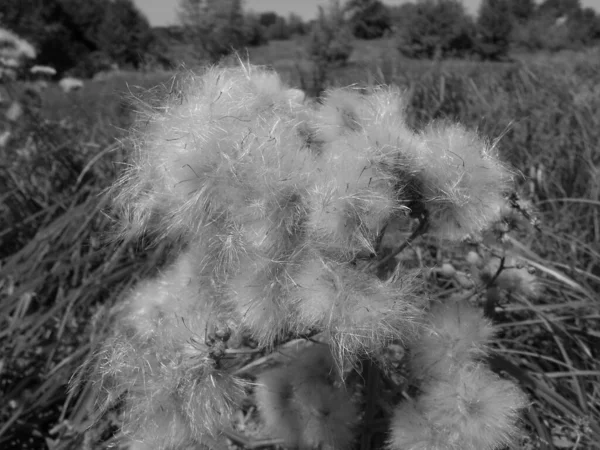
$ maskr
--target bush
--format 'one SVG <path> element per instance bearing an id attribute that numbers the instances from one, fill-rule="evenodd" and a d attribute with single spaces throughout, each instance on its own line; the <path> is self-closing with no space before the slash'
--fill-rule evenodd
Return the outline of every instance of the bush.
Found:
<path id="1" fill-rule="evenodd" d="M 278 16 L 273 24 L 269 25 L 265 30 L 267 40 L 286 40 L 290 38 L 291 34 L 286 19 L 282 17 Z"/>
<path id="2" fill-rule="evenodd" d="M 415 4 L 411 3 L 404 5 L 396 12 L 396 16 L 400 18 L 400 22 L 396 24 L 398 39 L 398 47 L 403 55 L 413 58 L 427 58 L 456 56 L 460 57 L 469 55 L 473 51 L 474 33 L 474 24 L 467 14 L 461 2 L 454 0 L 424 0 Z"/>
<path id="3" fill-rule="evenodd" d="M 569 31 L 565 24 L 557 24 L 555 19 L 548 16 L 537 16 L 527 22 L 515 26 L 511 34 L 511 39 L 513 46 L 533 51 L 544 50 L 556 51 L 572 47 L 572 43 L 569 37 Z"/>
<path id="4" fill-rule="evenodd" d="M 507 57 L 510 45 L 510 37 L 513 25 L 513 19 L 511 15 L 511 8 L 509 0 L 484 0 L 481 4 L 477 20 L 477 49 L 479 54 L 483 59 L 498 60 L 503 59 Z"/>
<path id="5" fill-rule="evenodd" d="M 348 3 L 346 8 L 351 14 L 349 21 L 354 36 L 360 39 L 374 39 L 382 37 L 387 32 L 391 30 L 391 21 L 388 8 L 379 0 L 353 0 Z"/>
<path id="6" fill-rule="evenodd" d="M 260 21 L 259 17 L 252 13 L 245 14 L 245 32 L 244 30 L 246 44 L 250 47 L 254 47 L 266 44 L 268 41 L 265 30 Z"/>
<path id="7" fill-rule="evenodd" d="M 577 11 L 572 14 L 567 21 L 567 25 L 569 29 L 569 36 L 571 41 L 577 46 L 588 46 L 596 44 L 600 41 L 600 16 L 591 8 L 586 8 Z"/>
<path id="8" fill-rule="evenodd" d="M 508 0 L 509 2 L 511 15 L 518 23 L 522 23 L 527 21 L 531 19 L 534 15 L 536 11 L 536 5 L 535 0 Z"/>
<path id="9" fill-rule="evenodd" d="M 288 19 L 288 27 L 291 35 L 305 35 L 308 30 L 308 26 L 298 14 L 291 13 Z"/>
<path id="10" fill-rule="evenodd" d="M 541 50 L 558 51 L 568 49 L 574 50 L 597 44 L 600 39 L 600 18 L 592 11 L 584 10 L 574 15 L 567 17 L 563 20 L 557 20 L 550 15 L 546 14 L 538 16 L 527 22 L 516 25 L 511 34 L 511 40 L 514 46 L 534 51 Z"/>
<path id="11" fill-rule="evenodd" d="M 224 56 L 229 54 L 238 49 L 242 49 L 248 43 L 248 36 L 246 29 L 241 0 L 180 0 L 179 7 L 179 14 L 180 20 L 185 30 L 186 38 L 194 47 L 201 58 L 215 63 Z"/>
<path id="12" fill-rule="evenodd" d="M 343 13 L 338 1 L 333 0 L 327 10 L 319 6 L 319 13 L 317 21 L 314 23 L 310 34 L 307 46 L 308 55 L 312 61 L 327 64 L 345 64 L 353 50 L 352 39 L 348 24 L 344 20 Z"/>
<path id="13" fill-rule="evenodd" d="M 142 66 L 153 42 L 154 36 L 147 20 L 139 11 L 132 0 L 112 0 L 106 8 L 104 18 L 98 30 L 98 44 L 103 53 L 109 56 L 111 60 L 123 68 L 132 68 L 137 69 Z"/>
<path id="14" fill-rule="evenodd" d="M 529 16 L 529 20 L 521 20 L 520 16 L 515 16 L 516 22 L 510 38 L 515 47 L 531 50 L 545 50 L 556 51 L 568 49 L 579 49 L 597 44 L 600 40 L 600 16 L 591 8 L 581 8 L 579 2 L 570 0 L 563 1 L 548 0 L 541 4 L 535 14 Z"/>
<path id="15" fill-rule="evenodd" d="M 306 46 L 308 57 L 313 64 L 312 81 L 312 87 L 304 85 L 303 88 L 311 94 L 318 95 L 325 87 L 328 73 L 333 67 L 346 64 L 353 50 L 352 35 L 348 25 L 344 19 L 344 15 L 338 0 L 332 0 L 328 8 L 319 7 L 319 15 L 311 30 Z"/>

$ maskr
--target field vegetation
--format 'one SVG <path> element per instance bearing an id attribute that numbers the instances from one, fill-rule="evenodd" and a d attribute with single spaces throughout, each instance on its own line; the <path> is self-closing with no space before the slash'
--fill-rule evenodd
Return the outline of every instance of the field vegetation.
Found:
<path id="1" fill-rule="evenodd" d="M 600 182 L 600 52 L 597 47 L 531 53 L 531 49 L 514 49 L 501 61 L 448 58 L 416 59 L 399 50 L 397 36 L 354 41 L 345 61 L 335 62 L 309 51 L 311 35 L 297 35 L 289 39 L 272 41 L 239 53 L 239 58 L 275 68 L 288 83 L 314 95 L 331 86 L 394 84 L 405 90 L 411 126 L 419 127 L 435 118 L 457 121 L 498 142 L 502 158 L 518 170 L 519 198 L 530 203 L 539 221 L 531 230 L 511 235 L 513 246 L 535 271 L 541 285 L 541 295 L 534 299 L 511 294 L 491 313 L 499 333 L 490 362 L 494 370 L 516 379 L 529 397 L 532 406 L 524 413 L 522 449 L 577 449 L 600 448 Z M 3 96 L 21 101 L 24 110 L 18 120 L 3 119 L 2 125 L 11 129 L 10 139 L 0 147 L 0 394 L 0 448 L 47 448 L 51 449 L 104 448 L 114 442 L 114 416 L 102 419 L 102 427 L 91 427 L 94 422 L 93 386 L 77 368 L 90 357 L 110 331 L 114 306 L 138 281 L 157 273 L 175 254 L 178 243 L 164 241 L 149 247 L 143 240 L 114 240 L 115 220 L 107 190 L 127 164 L 131 144 L 127 130 L 135 116 L 136 103 L 127 98 L 159 98 L 170 90 L 173 70 L 121 71 L 99 80 L 86 82 L 82 90 L 65 95 L 54 83 L 39 95 L 31 98 L 23 81 L 5 81 L 0 87 Z M 449 261 L 459 269 L 464 266 L 464 247 L 446 245 L 427 237 L 412 242 L 412 249 L 428 270 Z M 430 274 L 428 281 L 431 297 L 445 298 L 462 289 L 454 279 Z M 361 450 L 381 445 L 381 429 L 374 427 L 362 432 Z M 75 380 L 79 388 L 68 390 L 69 382 Z M 326 71 L 319 71 L 322 60 L 327 60 Z"/>

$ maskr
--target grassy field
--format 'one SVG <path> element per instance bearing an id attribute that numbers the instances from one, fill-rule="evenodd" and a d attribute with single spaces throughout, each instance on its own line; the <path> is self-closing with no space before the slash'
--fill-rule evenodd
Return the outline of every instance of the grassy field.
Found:
<path id="1" fill-rule="evenodd" d="M 401 59 L 386 42 L 376 44 L 360 43 L 348 66 L 334 69 L 329 78 L 331 85 L 394 83 L 406 89 L 411 125 L 418 127 L 437 117 L 459 121 L 500 142 L 502 157 L 520 171 L 519 182 L 522 196 L 534 202 L 541 224 L 538 231 L 515 237 L 522 253 L 536 267 L 544 293 L 535 301 L 516 296 L 496 317 L 499 333 L 492 367 L 515 377 L 530 396 L 531 406 L 523 417 L 528 436 L 522 447 L 534 449 L 598 448 L 600 440 L 600 182 L 600 50 L 552 55 L 519 55 L 514 63 L 495 64 L 454 61 L 433 63 Z M 24 116 L 11 126 L 12 138 L 0 151 L 0 394 L 0 448 L 98 448 L 93 442 L 110 442 L 110 432 L 86 431 L 93 421 L 88 385 L 77 391 L 67 391 L 69 380 L 110 329 L 111 308 L 122 293 L 157 270 L 170 256 L 169 243 L 146 249 L 142 242 L 112 241 L 113 220 L 106 191 L 126 162 L 127 132 L 133 113 L 123 96 L 168 81 L 169 74 L 132 74 L 86 84 L 84 90 L 66 95 L 53 86 L 43 93 L 41 106 L 26 107 Z M 275 66 L 289 83 L 300 87 L 311 66 L 297 62 L 293 44 L 278 42 L 250 52 L 250 61 Z M 6 87 L 15 98 L 23 95 L 19 86 Z M 441 247 L 437 251 L 451 259 L 454 250 Z"/>

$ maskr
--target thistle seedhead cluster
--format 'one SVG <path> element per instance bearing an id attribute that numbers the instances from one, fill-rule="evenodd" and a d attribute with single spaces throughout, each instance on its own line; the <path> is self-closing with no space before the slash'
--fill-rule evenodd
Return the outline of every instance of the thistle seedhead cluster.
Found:
<path id="1" fill-rule="evenodd" d="M 142 105 L 142 116 L 133 134 L 136 151 L 129 169 L 115 186 L 117 206 L 124 217 L 123 233 L 151 233 L 156 239 L 175 238 L 185 247 L 174 264 L 155 279 L 141 283 L 125 300 L 115 335 L 98 355 L 96 367 L 106 406 L 120 398 L 124 409 L 124 432 L 157 448 L 183 448 L 192 443 L 211 444 L 228 425 L 243 396 L 252 390 L 267 432 L 291 447 L 349 448 L 358 425 L 357 406 L 343 386 L 346 368 L 374 355 L 392 341 L 410 346 L 415 371 L 429 387 L 415 406 L 419 414 L 406 414 L 407 405 L 400 405 L 392 430 L 391 448 L 433 448 L 437 438 L 494 448 L 507 440 L 522 400 L 517 393 L 491 406 L 506 391 L 514 392 L 514 385 L 496 378 L 478 358 L 491 334 L 490 325 L 466 305 L 435 307 L 427 317 L 421 277 L 414 271 L 396 269 L 393 276 L 381 280 L 376 270 L 360 270 L 377 258 L 382 235 L 390 220 L 414 216 L 432 233 L 451 240 L 482 231 L 499 219 L 512 174 L 495 156 L 495 148 L 462 126 L 437 122 L 418 132 L 407 127 L 403 97 L 396 88 L 377 88 L 366 94 L 356 89 L 334 89 L 318 104 L 306 102 L 301 91 L 286 87 L 275 73 L 243 64 L 235 68 L 211 68 L 200 76 L 189 73 L 161 106 Z M 232 355 L 246 355 L 241 346 L 267 354 L 292 337 L 317 335 L 320 344 L 249 378 Z M 500 417 L 504 425 L 474 437 L 472 430 Z M 405 438 L 402 431 L 415 420 L 422 422 L 419 438 Z M 447 424 L 440 416 L 453 415 Z"/>
<path id="2" fill-rule="evenodd" d="M 421 379 L 421 394 L 416 401 L 403 403 L 398 406 L 392 420 L 389 445 L 392 450 L 457 450 L 496 449 L 511 443 L 518 433 L 516 427 L 519 411 L 526 404 L 525 397 L 515 384 L 510 381 L 501 379 L 484 365 L 484 358 L 487 354 L 487 344 L 493 336 L 492 326 L 480 311 L 465 301 L 452 301 L 433 306 L 426 319 L 430 326 L 424 328 L 424 333 L 409 346 L 412 356 L 410 362 L 413 374 Z"/>
<path id="3" fill-rule="evenodd" d="M 283 366 L 273 368 L 262 373 L 257 377 L 257 385 L 255 396 L 258 409 L 265 423 L 265 428 L 270 435 L 279 439 L 288 448 L 310 449 L 315 448 L 349 448 L 354 436 L 354 432 L 358 422 L 358 413 L 357 408 L 344 384 L 328 345 L 318 344 L 289 354 Z"/>

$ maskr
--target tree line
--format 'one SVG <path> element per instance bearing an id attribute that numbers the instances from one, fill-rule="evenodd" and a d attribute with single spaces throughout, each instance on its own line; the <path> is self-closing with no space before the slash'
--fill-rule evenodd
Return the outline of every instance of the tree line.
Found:
<path id="1" fill-rule="evenodd" d="M 190 49 L 198 60 L 215 61 L 232 51 L 264 44 L 269 41 L 304 36 L 309 54 L 331 60 L 344 60 L 352 50 L 348 39 L 374 39 L 387 36 L 394 40 L 399 51 L 408 57 L 419 58 L 454 57 L 489 59 L 503 59 L 514 48 L 528 50 L 578 48 L 600 42 L 600 17 L 592 8 L 583 8 L 579 0 L 544 0 L 539 4 L 532 0 L 483 0 L 476 16 L 470 16 L 460 0 L 419 0 L 392 7 L 379 0 L 331 0 L 329 6 L 321 11 L 315 20 L 306 23 L 299 15 L 281 16 L 274 12 L 255 13 L 245 10 L 243 0 L 178 0 L 179 25 L 153 28 L 131 0 L 3 0 L 0 4 L 0 26 L 18 34 L 33 44 L 37 51 L 36 64 L 46 64 L 56 68 L 59 73 L 68 72 L 74 75 L 87 76 L 115 66 L 139 69 L 145 67 L 171 67 L 188 57 Z"/>
<path id="2" fill-rule="evenodd" d="M 600 16 L 591 8 L 583 8 L 579 0 L 545 0 L 539 4 L 532 0 L 482 0 L 476 17 L 469 16 L 461 2 L 457 0 L 422 0 L 411 3 L 407 3 L 391 9 L 391 20 L 396 31 L 399 50 L 407 56 L 416 58 L 447 57 L 474 57 L 483 59 L 494 60 L 506 58 L 510 50 L 518 49 L 531 51 L 548 50 L 576 49 L 600 43 Z"/>
<path id="3" fill-rule="evenodd" d="M 152 29 L 146 18 L 139 12 L 132 0 L 3 0 L 0 4 L 0 26 L 9 29 L 29 41 L 37 50 L 36 64 L 53 66 L 59 74 L 69 70 L 80 76 L 89 75 L 117 64 L 139 68 L 150 55 L 160 55 Z"/>

